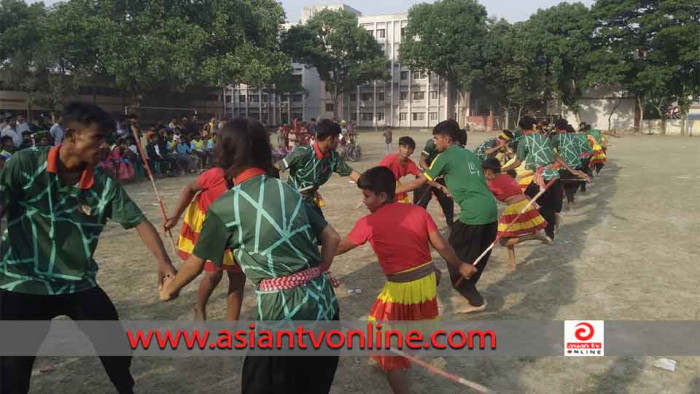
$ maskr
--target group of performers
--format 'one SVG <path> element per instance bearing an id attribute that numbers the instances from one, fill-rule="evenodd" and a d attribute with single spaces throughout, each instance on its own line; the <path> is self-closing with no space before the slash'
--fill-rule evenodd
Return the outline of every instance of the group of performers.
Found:
<path id="1" fill-rule="evenodd" d="M 431 258 L 430 246 L 446 261 L 451 282 L 458 294 L 453 300 L 457 314 L 485 311 L 487 302 L 476 286 L 488 263 L 491 248 L 497 239 L 509 249 L 509 264 L 515 268 L 514 245 L 530 239 L 552 244 L 556 220 L 569 179 L 577 186 L 589 181 L 589 166 L 599 171 L 605 159 L 603 135 L 577 133 L 561 122 L 552 137 L 535 132 L 535 119 L 523 118 L 519 125 L 522 133 L 505 132 L 479 146 L 475 154 L 466 148 L 467 133 L 453 120 L 439 122 L 420 157 L 420 169 L 410 158 L 417 145 L 411 137 L 400 137 L 397 153 L 387 155 L 378 166 L 361 173 L 350 167 L 337 152 L 342 127 L 328 119 L 317 122 L 314 144 L 299 147 L 275 163 L 266 129 L 257 120 L 235 119 L 221 128 L 216 149 L 217 165 L 184 188 L 172 215 L 163 226 L 169 231 L 184 217 L 177 249 L 185 263 L 176 271 L 165 251 L 159 234 L 120 185 L 96 167 L 101 145 L 115 127 L 108 114 L 96 105 L 75 103 L 64 109 L 65 139 L 61 145 L 19 152 L 0 173 L 0 214 L 8 213 L 8 225 L 0 250 L 0 320 L 49 320 L 61 314 L 76 320 L 118 320 L 116 309 L 96 281 L 97 265 L 92 256 L 108 217 L 137 232 L 156 258 L 161 301 L 176 299 L 181 289 L 205 271 L 197 296 L 195 319 L 206 320 L 206 302 L 226 271 L 228 276 L 227 319 L 238 320 L 246 278 L 256 287 L 258 320 L 339 320 L 340 310 L 329 272 L 335 257 L 370 242 L 387 281 L 369 312 L 370 321 L 438 319 L 437 287 L 441 273 Z M 242 392 L 327 393 L 331 387 L 339 357 L 268 357 L 246 357 L 242 378 Z M 356 182 L 370 215 L 360 218 L 344 238 L 324 218 L 319 190 L 334 172 Z M 0 357 L 0 389 L 4 392 L 27 392 L 34 357 Z M 134 382 L 129 371 L 130 358 L 102 356 L 103 365 L 119 393 L 132 393 Z M 409 391 L 403 372 L 410 364 L 406 358 L 376 356 L 394 393 Z M 451 230 L 447 241 L 443 238 L 430 214 L 424 208 L 435 193 Z M 496 199 L 508 205 L 499 220 Z M 454 219 L 454 201 L 460 206 L 459 216 Z M 287 182 L 279 180 L 279 172 L 288 172 Z M 539 207 L 529 203 L 537 194 Z M 402 184 L 405 175 L 416 177 Z M 413 205 L 407 196 L 414 190 Z M 516 181 L 511 170 L 520 171 Z"/>

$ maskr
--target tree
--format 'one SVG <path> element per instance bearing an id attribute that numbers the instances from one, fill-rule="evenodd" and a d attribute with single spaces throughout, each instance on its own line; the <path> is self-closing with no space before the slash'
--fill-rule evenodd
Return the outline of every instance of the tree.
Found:
<path id="1" fill-rule="evenodd" d="M 512 25 L 504 20 L 497 21 L 491 20 L 488 24 L 488 34 L 482 45 L 483 65 L 483 74 L 473 83 L 472 92 L 480 98 L 480 103 L 487 105 L 492 110 L 503 109 L 509 120 L 511 113 L 516 114 L 515 123 L 517 124 L 525 108 L 537 108 L 542 106 L 545 98 L 545 94 L 549 89 L 545 71 L 546 64 L 530 49 L 534 44 L 528 42 L 539 38 L 526 34 L 526 24 L 522 22 Z"/>
<path id="2" fill-rule="evenodd" d="M 305 25 L 294 26 L 282 34 L 282 48 L 292 59 L 309 67 L 315 68 L 326 85 L 326 90 L 332 95 L 334 115 L 338 119 L 338 99 L 340 95 L 351 92 L 358 86 L 374 80 L 385 80 L 389 78 L 389 63 L 380 45 L 368 31 L 359 25 L 356 15 L 344 10 L 322 10 L 309 19 Z"/>
<path id="3" fill-rule="evenodd" d="M 474 0 L 440 0 L 430 4 L 423 3 L 413 6 L 409 11 L 404 40 L 400 48 L 400 60 L 414 71 L 431 71 L 448 80 L 458 91 L 462 102 L 468 107 L 468 94 L 477 80 L 483 76 L 484 59 L 482 52 L 482 44 L 486 39 L 488 33 L 487 26 L 487 13 L 485 7 Z M 463 116 L 465 123 L 468 114 L 465 109 Z"/>
<path id="4" fill-rule="evenodd" d="M 665 125 L 665 112 L 662 107 L 677 102 L 681 108 L 685 123 L 690 102 L 700 96 L 700 80 L 698 60 L 700 56 L 700 8 L 697 0 L 687 1 L 665 0 L 599 0 L 593 7 L 592 12 L 597 22 L 595 38 L 597 48 L 590 56 L 597 56 L 593 68 L 597 74 L 614 80 L 636 95 L 639 111 L 643 114 L 643 107 L 648 104 L 654 106 Z"/>
<path id="5" fill-rule="evenodd" d="M 48 60 L 42 50 L 42 25 L 45 19 L 46 10 L 42 2 L 29 5 L 20 0 L 0 0 L 0 67 L 7 83 L 15 89 L 25 92 L 25 102 L 28 114 L 31 115 L 31 109 L 35 102 L 46 77 L 47 64 Z"/>
<path id="6" fill-rule="evenodd" d="M 552 96 L 557 99 L 571 111 L 580 123 L 580 102 L 587 80 L 588 66 L 585 60 L 591 49 L 591 39 L 594 24 L 589 9 L 581 3 L 561 3 L 544 10 L 540 9 L 536 14 L 532 15 L 524 25 L 523 33 L 529 36 L 526 49 L 539 54 L 547 63 L 547 75 L 550 79 L 550 84 L 552 88 Z"/>

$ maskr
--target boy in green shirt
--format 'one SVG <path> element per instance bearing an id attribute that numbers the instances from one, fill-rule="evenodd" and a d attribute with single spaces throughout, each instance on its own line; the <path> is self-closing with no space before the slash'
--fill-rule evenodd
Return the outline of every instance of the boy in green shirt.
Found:
<path id="1" fill-rule="evenodd" d="M 460 130 L 458 123 L 452 119 L 437 124 L 433 131 L 433 140 L 436 149 L 439 153 L 421 177 L 397 189 L 396 193 L 407 192 L 418 188 L 440 176 L 444 177 L 446 186 L 454 200 L 460 206 L 461 210 L 458 220 L 451 227 L 449 241 L 460 260 L 471 263 L 494 242 L 497 234 L 497 208 L 495 200 L 487 185 L 482 169 L 481 162 L 472 151 L 457 146 Z M 488 262 L 490 251 L 482 259 L 476 267 L 477 273 L 468 279 L 463 281 L 454 287 L 468 302 L 455 308 L 458 313 L 480 312 L 486 309 L 487 302 L 476 289 L 476 285 Z M 448 265 L 451 280 L 454 286 L 461 276 L 458 270 Z M 455 298 L 454 302 L 464 302 Z"/>
<path id="2" fill-rule="evenodd" d="M 122 186 L 96 167 L 100 148 L 109 134 L 115 131 L 114 121 L 104 110 L 92 104 L 72 103 L 63 110 L 66 129 L 63 143 L 55 147 L 42 147 L 16 152 L 0 173 L 0 215 L 8 214 L 8 226 L 0 247 L 0 320 L 50 320 L 60 315 L 66 315 L 74 320 L 118 320 L 117 311 L 109 298 L 96 282 L 97 265 L 93 257 L 99 238 L 108 218 L 120 223 L 124 228 L 135 228 L 158 262 L 159 283 L 165 275 L 174 275 L 175 271 L 156 230 L 126 193 Z M 0 392 L 28 392 L 34 357 L 14 357 L 0 357 Z M 129 371 L 131 358 L 103 356 L 101 361 L 110 379 L 119 393 L 131 393 L 134 382 Z M 48 324 L 46 331 L 31 338 L 37 350 L 48 332 Z M 108 333 L 115 338 L 124 338 L 124 332 Z M 105 334 L 87 332 L 88 336 Z"/>

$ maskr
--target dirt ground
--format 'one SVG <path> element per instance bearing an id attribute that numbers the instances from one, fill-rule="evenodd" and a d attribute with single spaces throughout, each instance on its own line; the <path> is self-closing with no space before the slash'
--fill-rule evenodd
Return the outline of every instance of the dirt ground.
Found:
<path id="1" fill-rule="evenodd" d="M 575 211 L 567 214 L 554 246 L 526 245 L 516 248 L 520 264 L 516 271 L 506 270 L 506 250 L 497 246 L 479 286 L 489 303 L 487 311 L 476 316 L 453 316 L 450 298 L 453 292 L 446 281 L 438 289 L 443 320 L 488 320 L 511 319 L 548 320 L 581 319 L 636 320 L 700 320 L 699 263 L 700 197 L 700 138 L 628 136 L 610 141 L 608 165 L 579 200 Z M 676 373 L 652 367 L 653 358 L 596 358 L 533 357 L 527 358 L 432 358 L 428 361 L 457 374 L 485 385 L 498 392 L 565 393 L 700 393 L 700 358 L 679 357 Z M 103 234 L 96 257 L 101 267 L 97 280 L 115 302 L 122 319 L 190 319 L 198 281 L 193 282 L 176 301 L 167 304 L 157 301 L 155 263 L 134 231 L 126 231 L 111 223 Z M 198 392 L 239 392 L 242 358 L 136 358 L 131 365 L 138 393 Z M 335 260 L 333 271 L 343 283 L 337 291 L 343 319 L 363 319 L 385 280 L 368 245 Z M 112 388 L 97 358 L 38 358 L 31 392 L 91 393 L 112 392 Z M 367 213 L 364 208 L 355 209 L 362 195 L 348 179 L 335 176 L 321 190 L 327 202 L 325 216 L 341 235 L 347 234 L 356 220 Z M 384 377 L 364 358 L 341 358 L 332 393 L 389 393 Z M 454 393 L 468 390 L 414 367 L 409 377 L 413 392 Z M 375 165 L 386 152 L 380 133 L 363 133 L 359 141 L 364 150 L 363 161 L 351 164 L 360 171 Z M 155 224 L 162 222 L 148 182 L 128 186 L 129 193 Z M 195 176 L 158 180 L 167 207 L 172 209 L 181 188 Z M 210 301 L 209 315 L 212 320 L 225 318 L 225 279 Z M 251 320 L 255 316 L 253 288 L 247 286 L 243 316 Z M 395 132 L 395 136 L 412 135 L 420 146 L 431 136 L 426 132 Z M 447 236 L 436 200 L 428 208 Z M 490 135 L 471 133 L 468 145 L 471 149 Z M 55 365 L 55 371 L 41 374 L 38 370 L 47 365 Z M 349 295 L 347 288 L 362 288 L 362 294 Z M 438 265 L 445 271 L 444 262 L 434 253 Z"/>

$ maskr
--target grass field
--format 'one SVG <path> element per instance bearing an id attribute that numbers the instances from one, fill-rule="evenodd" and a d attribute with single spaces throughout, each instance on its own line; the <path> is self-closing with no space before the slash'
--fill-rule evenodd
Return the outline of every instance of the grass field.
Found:
<path id="1" fill-rule="evenodd" d="M 497 246 L 479 285 L 490 304 L 486 312 L 473 316 L 455 316 L 450 301 L 453 291 L 445 280 L 438 289 L 443 320 L 490 320 L 513 319 L 546 320 L 585 319 L 632 320 L 700 320 L 699 260 L 700 219 L 700 138 L 629 136 L 610 140 L 608 165 L 579 200 L 575 211 L 567 213 L 554 246 L 524 245 L 516 248 L 520 264 L 514 272 L 506 268 L 506 250 Z M 653 358 L 429 358 L 429 362 L 501 392 L 562 393 L 700 393 L 700 358 L 680 357 L 675 374 L 652 367 Z M 157 301 L 155 262 L 134 233 L 111 223 L 103 234 L 96 257 L 101 266 L 98 281 L 115 303 L 122 319 L 191 319 L 198 281 L 193 282 L 176 301 L 167 304 Z M 219 393 L 240 391 L 241 358 L 136 358 L 131 365 L 138 393 L 202 392 Z M 385 280 L 369 245 L 336 259 L 333 270 L 343 284 L 337 290 L 343 319 L 364 319 Z M 113 390 L 97 358 L 38 358 L 31 387 L 33 393 L 101 393 Z M 346 178 L 334 177 L 321 190 L 326 201 L 325 216 L 341 235 L 347 234 L 357 219 L 366 214 L 365 208 L 355 209 L 362 195 Z M 332 393 L 388 393 L 386 381 L 365 358 L 341 358 Z M 462 388 L 429 374 L 415 366 L 409 376 L 414 393 L 462 393 Z M 363 133 L 359 139 L 364 151 L 363 161 L 351 164 L 360 171 L 377 164 L 385 152 L 381 133 Z M 158 226 L 162 221 L 149 184 L 144 182 L 127 186 L 129 193 Z M 181 189 L 194 176 L 158 180 L 167 207 L 172 208 Z M 225 280 L 212 297 L 208 311 L 210 319 L 225 318 Z M 255 316 L 253 289 L 247 286 L 243 316 L 251 320 Z M 428 208 L 447 236 L 436 200 Z M 470 134 L 468 146 L 473 148 L 490 134 Z M 430 137 L 429 133 L 407 132 L 421 145 Z M 39 369 L 50 364 L 57 368 L 51 373 L 39 373 Z M 349 295 L 347 288 L 362 288 L 362 294 Z M 437 264 L 445 271 L 444 262 L 435 254 Z M 395 132 L 395 141 L 403 133 Z"/>

